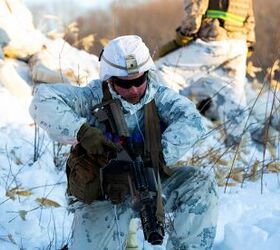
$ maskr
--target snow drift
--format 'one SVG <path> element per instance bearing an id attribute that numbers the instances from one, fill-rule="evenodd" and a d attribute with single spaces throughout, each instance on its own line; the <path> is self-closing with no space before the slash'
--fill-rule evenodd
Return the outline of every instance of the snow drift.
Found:
<path id="1" fill-rule="evenodd" d="M 25 249 L 60 249 L 68 242 L 71 235 L 72 215 L 65 199 L 66 179 L 64 171 L 64 164 L 67 157 L 69 148 L 52 142 L 45 133 L 36 126 L 28 114 L 28 109 L 34 84 L 42 82 L 49 83 L 60 82 L 82 85 L 93 79 L 98 77 L 98 61 L 96 56 L 74 48 L 62 39 L 52 40 L 33 27 L 31 12 L 18 0 L 1 0 L 0 5 L 0 151 L 0 209 L 1 213 L 0 226 L 0 250 Z M 278 121 L 275 117 L 274 124 L 269 135 L 275 140 L 265 148 L 261 145 L 243 143 L 238 150 L 229 150 L 221 143 L 222 133 L 219 129 L 220 124 L 204 119 L 211 132 L 189 151 L 182 161 L 195 166 L 206 166 L 206 171 L 213 171 L 220 186 L 220 215 L 214 249 L 230 249 L 234 250 L 247 249 L 265 250 L 279 249 L 280 241 L 280 226 L 279 181 L 277 173 L 279 172 L 279 132 L 275 129 Z M 246 85 L 247 102 L 252 106 L 258 96 L 258 100 L 254 106 L 253 115 L 260 121 L 265 120 L 275 97 L 273 90 L 253 82 Z M 169 86 L 178 91 L 186 87 L 183 68 L 166 65 L 160 68 Z M 137 230 L 138 240 L 143 250 L 152 248 L 143 239 L 142 231 Z M 165 249 L 163 246 L 156 249 Z"/>

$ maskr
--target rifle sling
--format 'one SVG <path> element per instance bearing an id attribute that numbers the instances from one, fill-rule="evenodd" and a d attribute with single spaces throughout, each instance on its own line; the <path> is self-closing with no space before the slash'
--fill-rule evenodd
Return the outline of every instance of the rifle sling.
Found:
<path id="1" fill-rule="evenodd" d="M 151 102 L 145 105 L 144 110 L 145 132 L 144 153 L 144 157 L 146 158 L 150 158 L 151 161 L 156 173 L 159 169 L 159 156 L 162 150 L 161 143 L 161 139 L 160 124 L 154 100 L 151 101 Z"/>
<path id="2" fill-rule="evenodd" d="M 164 219 L 165 217 L 163 204 L 162 199 L 162 190 L 160 176 L 160 166 L 162 166 L 164 171 L 164 163 L 162 155 L 161 137 L 160 122 L 156 108 L 155 101 L 153 100 L 144 107 L 145 130 L 145 136 L 144 151 L 145 157 L 150 159 L 154 168 L 155 173 L 158 185 L 157 201 L 156 216 L 161 223 L 164 224 Z"/>
<path id="3" fill-rule="evenodd" d="M 109 89 L 108 84 L 107 82 L 103 82 L 102 84 L 103 96 L 102 102 L 108 101 L 112 99 L 111 93 L 110 93 Z"/>

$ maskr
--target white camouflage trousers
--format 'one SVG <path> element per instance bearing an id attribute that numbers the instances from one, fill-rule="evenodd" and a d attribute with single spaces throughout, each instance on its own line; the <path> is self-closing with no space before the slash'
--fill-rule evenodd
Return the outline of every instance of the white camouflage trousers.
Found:
<path id="1" fill-rule="evenodd" d="M 157 65 L 159 68 L 159 73 L 165 84 L 175 89 L 181 94 L 191 99 L 197 104 L 207 101 L 204 107 L 208 111 L 204 115 L 210 119 L 218 120 L 224 124 L 224 128 L 227 136 L 226 141 L 229 145 L 239 142 L 249 123 L 247 121 L 249 113 L 246 102 L 245 87 L 247 45 L 245 40 L 229 40 L 205 42 L 199 39 L 182 48 L 181 48 L 157 61 Z"/>
<path id="2" fill-rule="evenodd" d="M 181 167 L 176 170 L 172 176 L 162 181 L 163 194 L 166 196 L 165 209 L 165 213 L 173 213 L 172 223 L 165 229 L 169 236 L 167 242 L 166 249 L 171 250 L 206 249 L 211 249 L 215 237 L 218 211 L 218 200 L 216 183 L 208 174 L 196 168 L 188 167 Z M 108 201 L 98 201 L 84 207 L 76 210 L 73 223 L 73 231 L 70 249 L 73 250 L 123 250 L 126 248 L 129 223 L 135 214 L 131 209 L 128 200 L 118 205 L 114 206 Z"/>
<path id="3" fill-rule="evenodd" d="M 244 94 L 244 83 L 246 75 L 246 69 L 247 49 L 246 40 L 227 40 L 206 42 L 199 39 L 197 39 L 188 45 L 173 52 L 156 61 L 156 64 L 159 69 L 159 73 L 163 80 L 168 86 L 170 82 L 172 88 L 176 87 L 176 81 L 181 89 L 190 85 L 202 77 L 213 76 L 231 82 L 234 86 L 235 89 L 239 89 L 239 93 L 240 95 Z M 179 80 L 181 79 L 175 75 L 180 75 L 184 80 L 185 84 Z"/>

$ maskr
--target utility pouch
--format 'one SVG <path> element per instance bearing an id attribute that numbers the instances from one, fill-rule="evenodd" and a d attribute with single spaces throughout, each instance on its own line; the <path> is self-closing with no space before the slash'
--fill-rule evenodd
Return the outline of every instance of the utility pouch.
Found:
<path id="1" fill-rule="evenodd" d="M 101 194 L 99 169 L 106 164 L 107 161 L 105 156 L 99 155 L 88 155 L 79 143 L 78 144 L 72 148 L 66 166 L 66 171 L 68 183 L 67 192 L 69 195 L 74 196 L 80 201 L 89 204 L 94 201 L 102 198 Z"/>

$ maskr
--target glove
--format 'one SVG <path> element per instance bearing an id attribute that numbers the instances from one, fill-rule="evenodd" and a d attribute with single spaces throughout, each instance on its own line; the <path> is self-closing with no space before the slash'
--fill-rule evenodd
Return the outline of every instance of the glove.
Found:
<path id="1" fill-rule="evenodd" d="M 89 154 L 96 154 L 101 155 L 107 152 L 117 152 L 119 149 L 118 145 L 109 140 L 105 137 L 100 129 L 93 127 L 92 128 L 89 124 L 85 123 L 81 127 L 79 131 L 78 130 L 77 138 L 81 145 L 87 152 Z"/>
<path id="2" fill-rule="evenodd" d="M 254 46 L 253 45 L 249 45 L 251 46 L 248 46 L 247 58 L 250 58 L 253 54 L 254 50 Z"/>
<path id="3" fill-rule="evenodd" d="M 180 30 L 180 27 L 176 29 L 176 40 L 175 40 L 178 46 L 181 46 L 179 47 L 185 46 L 191 42 L 194 38 L 193 36 L 187 36 L 182 34 Z"/>

